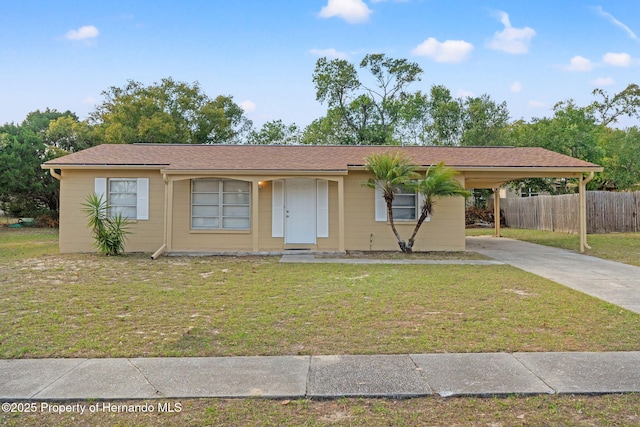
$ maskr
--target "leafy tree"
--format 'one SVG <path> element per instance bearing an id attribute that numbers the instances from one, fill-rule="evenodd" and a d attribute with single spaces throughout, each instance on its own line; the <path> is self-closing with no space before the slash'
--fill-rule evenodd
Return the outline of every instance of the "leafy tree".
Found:
<path id="1" fill-rule="evenodd" d="M 404 108 L 410 111 L 406 120 L 402 121 L 397 132 L 403 134 L 403 140 L 415 141 L 422 145 L 471 146 L 508 145 L 509 113 L 505 102 L 497 103 L 486 94 L 479 97 L 454 98 L 449 89 L 441 85 L 433 85 L 428 95 L 418 92 L 405 98 Z"/>
<path id="2" fill-rule="evenodd" d="M 58 212 L 59 182 L 50 176 L 49 172 L 39 167 L 43 162 L 56 157 L 58 153 L 53 150 L 49 150 L 45 141 L 48 128 L 51 122 L 64 118 L 76 116 L 69 112 L 61 113 L 55 110 L 31 111 L 20 125 L 8 124 L 0 127 L 0 202 L 2 209 L 14 216 L 23 217 L 34 217 L 45 214 Z"/>
<path id="3" fill-rule="evenodd" d="M 603 152 L 598 142 L 603 128 L 597 124 L 595 117 L 589 108 L 579 107 L 571 100 L 557 103 L 554 107 L 554 114 L 552 118 L 533 119 L 530 124 L 520 121 L 510 125 L 508 133 L 510 141 L 517 146 L 539 147 L 594 163 L 600 163 Z M 530 188 L 539 192 L 548 192 L 552 194 L 560 194 L 569 192 L 568 181 L 556 181 L 548 179 L 529 179 L 511 183 L 514 188 Z"/>
<path id="4" fill-rule="evenodd" d="M 431 119 L 431 123 L 428 129 L 430 142 L 434 145 L 443 145 L 452 146 L 459 145 L 462 137 L 462 123 L 463 113 L 462 104 L 459 99 L 454 99 L 451 94 L 450 90 L 441 85 L 435 85 L 431 87 L 430 94 L 428 101 L 428 114 Z"/>
<path id="5" fill-rule="evenodd" d="M 405 94 L 399 113 L 399 119 L 394 132 L 394 141 L 400 141 L 407 145 L 433 145 L 434 143 L 430 134 L 432 126 L 432 119 L 430 115 L 428 94 L 418 91 L 414 93 Z"/>
<path id="6" fill-rule="evenodd" d="M 415 63 L 411 63 L 404 59 L 392 59 L 383 54 L 368 54 L 360 63 L 360 67 L 369 71 L 369 80 L 373 81 L 373 86 L 367 86 L 360 81 L 355 66 L 346 60 L 321 58 L 317 61 L 313 77 L 316 90 L 316 100 L 328 104 L 328 109 L 338 112 L 347 129 L 355 143 L 364 145 L 393 143 L 394 128 L 402 118 L 402 112 L 407 95 L 405 91 L 410 84 L 419 80 L 423 70 Z"/>
<path id="7" fill-rule="evenodd" d="M 287 126 L 280 120 L 274 120 L 263 124 L 262 128 L 258 131 L 251 131 L 248 140 L 249 144 L 282 144 L 284 145 L 299 144 L 301 139 L 301 132 L 297 125 L 293 124 Z"/>
<path id="8" fill-rule="evenodd" d="M 411 163 L 410 159 L 399 153 L 392 154 L 386 153 L 373 154 L 368 157 L 365 167 L 373 176 L 362 185 L 380 190 L 386 203 L 388 219 L 392 230 L 398 242 L 400 250 L 405 253 L 411 253 L 418 231 L 425 220 L 431 213 L 438 197 L 454 197 L 459 196 L 466 197 L 470 195 L 454 177 L 457 172 L 441 163 L 428 169 L 423 180 L 416 171 L 418 167 Z M 397 230 L 394 222 L 392 205 L 397 192 L 402 188 L 410 189 L 422 194 L 423 201 L 420 207 L 420 215 L 413 232 L 407 243 L 402 239 Z"/>
<path id="9" fill-rule="evenodd" d="M 611 97 L 603 90 L 598 88 L 593 90 L 592 94 L 600 96 L 603 101 L 595 101 L 590 105 L 589 109 L 599 116 L 599 122 L 604 126 L 611 124 L 616 123 L 621 116 L 635 117 L 640 119 L 640 87 L 636 84 L 629 84 L 625 89 Z"/>
<path id="10" fill-rule="evenodd" d="M 129 81 L 125 87 L 111 87 L 102 93 L 105 99 L 90 116 L 90 123 L 96 126 L 96 133 L 102 141 L 108 143 L 130 143 L 139 142 L 213 144 L 242 142 L 252 127 L 251 121 L 246 118 L 241 107 L 234 103 L 231 96 L 221 96 L 211 99 L 203 92 L 197 82 L 192 85 L 166 78 L 148 87 L 136 81 Z"/>
<path id="11" fill-rule="evenodd" d="M 341 112 L 337 109 L 328 109 L 326 116 L 317 119 L 307 126 L 302 134 L 301 143 L 309 145 L 356 145 L 356 139 L 342 118 Z"/>
<path id="12" fill-rule="evenodd" d="M 490 98 L 488 94 L 477 97 L 468 97 L 462 103 L 462 125 L 463 129 L 460 142 L 460 145 L 467 146 L 495 146 L 508 145 L 507 132 L 509 121 L 509 113 L 505 102 L 497 103 Z"/>
<path id="13" fill-rule="evenodd" d="M 79 121 L 75 115 L 65 115 L 49 122 L 49 125 L 44 134 L 44 142 L 48 150 L 54 152 L 56 157 L 85 149 L 97 145 L 97 141 L 93 130 L 86 121 Z"/>
<path id="14" fill-rule="evenodd" d="M 604 152 L 602 163 L 604 170 L 600 178 L 602 187 L 606 189 L 626 190 L 635 189 L 640 186 L 640 130 L 637 126 L 625 130 L 613 129 L 606 129 L 602 134 L 600 141 L 600 146 Z"/>

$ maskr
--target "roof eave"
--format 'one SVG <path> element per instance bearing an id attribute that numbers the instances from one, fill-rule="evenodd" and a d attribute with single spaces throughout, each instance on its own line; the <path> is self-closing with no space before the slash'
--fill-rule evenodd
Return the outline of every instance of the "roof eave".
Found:
<path id="1" fill-rule="evenodd" d="M 161 169 L 161 173 L 168 175 L 205 175 L 209 174 L 232 175 L 280 175 L 284 174 L 297 175 L 348 175 L 348 170 L 342 170 L 304 169 L 179 169 L 166 168 Z"/>
<path id="2" fill-rule="evenodd" d="M 161 169 L 168 164 L 97 164 L 88 163 L 82 164 L 74 164 L 54 163 L 50 163 L 48 162 L 41 165 L 41 169 L 157 169 Z"/>

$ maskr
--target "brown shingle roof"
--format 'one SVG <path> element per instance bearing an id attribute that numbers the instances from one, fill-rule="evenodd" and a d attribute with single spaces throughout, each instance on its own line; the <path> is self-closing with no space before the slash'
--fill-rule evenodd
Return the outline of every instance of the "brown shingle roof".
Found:
<path id="1" fill-rule="evenodd" d="M 489 147 L 452 147 L 430 146 L 393 147 L 387 146 L 272 146 L 250 145 L 202 145 L 104 144 L 46 162 L 42 167 L 49 168 L 108 166 L 156 166 L 160 169 L 173 170 L 211 170 L 224 171 L 228 170 L 247 171 L 253 170 L 272 171 L 345 171 L 350 167 L 363 166 L 368 155 L 373 153 L 402 151 L 416 164 L 426 167 L 441 162 L 456 168 L 573 168 L 598 171 L 600 166 L 541 148 Z"/>

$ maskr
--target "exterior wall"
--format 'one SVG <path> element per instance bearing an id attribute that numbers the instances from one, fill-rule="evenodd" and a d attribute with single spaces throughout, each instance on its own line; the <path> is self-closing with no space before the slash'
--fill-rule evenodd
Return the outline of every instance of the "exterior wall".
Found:
<path id="1" fill-rule="evenodd" d="M 370 177 L 366 172 L 352 171 L 345 179 L 345 245 L 347 250 L 399 250 L 397 241 L 388 223 L 375 221 L 375 190 L 360 185 Z M 430 221 L 423 223 L 416 237 L 413 251 L 465 251 L 465 217 L 464 198 L 446 198 L 438 200 Z M 415 222 L 396 222 L 396 227 L 401 237 L 406 241 L 411 235 L 415 226 Z"/>
<path id="2" fill-rule="evenodd" d="M 272 202 L 273 180 L 264 180 L 263 186 L 260 190 L 259 203 L 259 233 L 260 251 L 282 251 L 285 246 L 283 237 L 272 237 Z M 339 246 L 338 231 L 338 186 L 336 181 L 329 181 L 329 238 L 317 238 L 316 245 L 306 245 L 305 247 L 320 251 L 337 251 Z M 320 176 L 319 179 L 324 179 Z"/>
<path id="3" fill-rule="evenodd" d="M 140 170 L 82 170 L 68 169 L 63 171 L 61 183 L 60 247 L 61 253 L 82 252 L 94 252 L 93 243 L 81 206 L 87 195 L 94 191 L 94 179 L 99 177 L 114 178 L 149 178 L 149 221 L 135 220 L 131 228 L 132 233 L 125 247 L 127 252 L 155 252 L 164 242 L 164 183 L 160 171 Z M 254 234 L 257 227 L 258 239 L 257 251 L 281 251 L 285 249 L 284 238 L 272 238 L 272 179 L 282 179 L 282 177 L 261 177 L 262 184 L 258 196 L 258 218 L 252 218 L 251 231 L 190 231 L 191 187 L 187 178 L 174 181 L 173 187 L 172 220 L 170 225 L 172 233 L 172 251 L 183 252 L 216 252 L 233 251 L 254 252 Z M 351 171 L 349 175 L 344 177 L 345 250 L 398 250 L 397 242 L 388 223 L 375 221 L 375 201 L 374 190 L 361 185 L 368 177 L 367 172 Z M 414 247 L 414 251 L 459 251 L 465 249 L 464 202 L 463 198 L 439 199 L 430 221 L 423 224 L 418 234 Z M 306 245 L 310 249 L 321 251 L 337 251 L 339 247 L 339 215 L 338 182 L 333 178 L 329 183 L 329 238 L 317 238 L 316 245 Z M 397 229 L 405 241 L 411 234 L 416 222 L 396 222 Z"/>
<path id="4" fill-rule="evenodd" d="M 273 181 L 268 177 L 263 179 L 258 196 L 258 218 L 252 218 L 250 231 L 206 231 L 200 230 L 194 231 L 190 229 L 190 196 L 191 192 L 190 179 L 174 181 L 173 196 L 172 230 L 173 236 L 171 251 L 179 252 L 221 252 L 230 251 L 253 252 L 253 239 L 257 223 L 258 235 L 258 251 L 265 252 L 285 250 L 284 238 L 272 237 L 272 201 Z M 329 238 L 317 238 L 316 245 L 309 245 L 297 246 L 323 251 L 336 251 L 338 247 L 338 187 L 336 181 L 329 181 Z M 239 179 L 233 176 L 225 177 L 215 176 L 219 178 Z"/>
<path id="5" fill-rule="evenodd" d="M 251 231 L 193 230 L 190 229 L 191 201 L 191 183 L 190 179 L 185 179 L 174 182 L 173 193 L 173 213 L 172 230 L 173 234 L 172 249 L 174 251 L 208 252 L 227 251 L 252 251 L 252 235 L 253 225 Z"/>
<path id="6" fill-rule="evenodd" d="M 94 192 L 94 178 L 149 178 L 149 220 L 133 220 L 130 229 L 131 233 L 125 244 L 125 252 L 155 252 L 163 243 L 164 205 L 164 184 L 160 172 L 151 170 L 88 170 L 64 169 L 60 182 L 60 214 L 59 245 L 61 253 L 95 252 L 90 230 L 87 226 L 86 214 L 82 210 L 82 206 L 88 195 Z"/>

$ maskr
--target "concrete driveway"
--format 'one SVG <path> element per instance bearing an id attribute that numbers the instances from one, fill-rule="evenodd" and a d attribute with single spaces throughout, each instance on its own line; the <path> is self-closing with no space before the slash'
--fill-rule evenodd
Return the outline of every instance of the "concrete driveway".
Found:
<path id="1" fill-rule="evenodd" d="M 466 237 L 466 247 L 468 251 L 478 252 L 494 259 L 548 279 L 571 288 L 612 303 L 640 314 L 640 267 L 619 263 L 581 254 L 576 252 L 505 238 L 497 238 L 489 236 Z"/>

